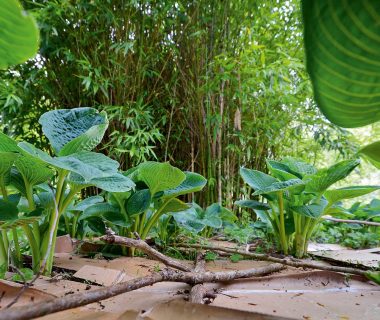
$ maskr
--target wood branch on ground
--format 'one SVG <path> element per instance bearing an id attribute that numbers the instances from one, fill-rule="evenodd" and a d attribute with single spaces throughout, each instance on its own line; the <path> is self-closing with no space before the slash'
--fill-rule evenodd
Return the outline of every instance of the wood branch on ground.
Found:
<path id="1" fill-rule="evenodd" d="M 119 236 L 114 233 L 111 229 L 107 228 L 106 230 L 106 234 L 99 239 L 109 244 L 115 244 L 131 248 L 135 248 L 143 252 L 155 260 L 159 261 L 163 263 L 167 266 L 169 266 L 179 270 L 187 272 L 191 272 L 192 268 L 177 261 L 161 253 L 148 245 L 145 241 L 137 239 L 133 239 Z"/>
<path id="2" fill-rule="evenodd" d="M 0 320 L 22 320 L 31 319 L 54 313 L 61 311 L 78 307 L 113 297 L 117 295 L 135 290 L 143 287 L 150 286 L 156 283 L 165 281 L 170 282 L 181 282 L 193 285 L 208 282 L 219 282 L 230 281 L 235 279 L 255 277 L 265 275 L 279 271 L 285 267 L 281 264 L 271 264 L 267 266 L 253 269 L 219 272 L 205 272 L 201 273 L 189 272 L 184 272 L 171 269 L 166 269 L 157 273 L 147 276 L 130 280 L 125 282 L 91 291 L 87 291 L 63 297 L 58 297 L 51 300 L 24 306 L 10 308 L 0 312 Z"/>
<path id="3" fill-rule="evenodd" d="M 209 250 L 217 252 L 219 251 L 228 253 L 233 254 L 239 254 L 243 256 L 251 257 L 257 260 L 279 263 L 284 265 L 293 267 L 298 268 L 306 268 L 337 272 L 365 276 L 368 271 L 350 267 L 334 266 L 321 264 L 314 262 L 303 261 L 298 259 L 290 258 L 280 258 L 272 256 L 267 254 L 263 254 L 248 252 L 244 250 L 240 250 L 211 245 L 189 244 L 178 244 L 177 247 L 190 249 L 188 248 L 198 249 Z"/>
<path id="4" fill-rule="evenodd" d="M 195 284 L 191 289 L 189 295 L 189 301 L 193 303 L 205 304 L 204 300 L 207 296 L 207 290 L 203 284 Z M 205 257 L 203 253 L 198 253 L 196 258 L 194 272 L 197 273 L 204 273 L 205 271 Z"/>
<path id="5" fill-rule="evenodd" d="M 371 221 L 361 220 L 342 219 L 334 218 L 330 216 L 322 216 L 322 219 L 329 221 L 331 221 L 341 223 L 358 224 L 374 226 L 380 226 L 380 223 Z"/>

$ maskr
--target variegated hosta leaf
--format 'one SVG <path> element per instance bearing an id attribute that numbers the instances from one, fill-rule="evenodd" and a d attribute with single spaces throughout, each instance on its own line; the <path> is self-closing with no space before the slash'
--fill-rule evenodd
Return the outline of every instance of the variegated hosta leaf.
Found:
<path id="1" fill-rule="evenodd" d="M 34 57 L 37 52 L 39 43 L 39 33 L 37 25 L 34 19 L 31 15 L 26 14 L 18 0 L 0 0 L 0 8 L 1 6 L 0 15 L 0 69 L 6 69 L 10 66 L 23 63 L 29 59 Z"/>
<path id="2" fill-rule="evenodd" d="M 164 197 L 177 197 L 181 195 L 187 194 L 200 191 L 206 185 L 207 181 L 202 175 L 196 173 L 190 172 L 184 172 L 185 174 L 185 179 L 180 185 L 173 189 L 165 190 L 164 193 Z"/>
<path id="3" fill-rule="evenodd" d="M 87 181 L 85 181 L 83 177 L 76 173 L 71 173 L 68 179 L 69 183 L 75 186 L 79 186 L 82 188 L 90 186 L 95 186 L 103 190 L 110 192 L 126 192 L 134 188 L 135 186 L 134 182 L 127 177 L 119 173 L 115 173 L 112 175 L 105 177 L 94 178 Z"/>
<path id="4" fill-rule="evenodd" d="M 270 206 L 268 204 L 253 200 L 238 200 L 240 201 L 236 201 L 235 204 L 236 205 L 240 207 L 249 208 L 255 210 L 269 210 L 270 208 Z"/>
<path id="5" fill-rule="evenodd" d="M 350 186 L 352 187 L 348 187 L 332 190 L 327 190 L 324 194 L 325 198 L 327 199 L 329 203 L 334 203 L 344 199 L 348 199 L 358 197 L 375 191 L 380 189 L 380 186 Z"/>
<path id="6" fill-rule="evenodd" d="M 168 162 L 162 163 L 150 161 L 141 164 L 138 169 L 138 173 L 139 179 L 145 183 L 149 188 L 152 195 L 158 192 L 176 188 L 185 180 L 186 176 L 181 170 L 177 168 L 172 166 Z"/>
<path id="7" fill-rule="evenodd" d="M 108 120 L 106 114 L 103 112 L 99 113 L 96 109 L 90 108 L 75 108 L 73 109 L 63 109 L 55 110 L 45 113 L 40 117 L 39 122 L 42 126 L 42 129 L 52 146 L 56 154 L 60 156 L 65 156 L 83 151 L 90 151 L 96 147 L 101 141 L 108 126 Z"/>
<path id="8" fill-rule="evenodd" d="M 315 174 L 304 178 L 306 185 L 305 192 L 317 193 L 321 193 L 325 191 L 329 187 L 335 183 L 345 178 L 360 164 L 360 160 L 346 160 L 338 163 L 334 165 L 327 169 L 320 170 Z"/>
<path id="9" fill-rule="evenodd" d="M 118 162 L 113 160 L 102 154 L 86 151 L 73 154 L 69 156 L 56 157 L 52 157 L 46 153 L 30 144 L 25 142 L 22 142 L 18 144 L 21 149 L 30 155 L 41 161 L 42 161 L 58 169 L 61 169 L 77 173 L 84 178 L 86 182 L 87 182 L 94 178 L 107 177 L 116 174 L 119 166 Z"/>

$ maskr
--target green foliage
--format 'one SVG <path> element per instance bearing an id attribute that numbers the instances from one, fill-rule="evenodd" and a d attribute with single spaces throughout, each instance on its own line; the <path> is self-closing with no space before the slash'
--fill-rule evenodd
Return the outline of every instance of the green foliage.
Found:
<path id="1" fill-rule="evenodd" d="M 39 44 L 39 32 L 35 20 L 29 15 L 24 12 L 18 0 L 1 0 L 0 5 L 2 9 L 0 15 L 0 69 L 6 69 L 10 66 L 22 63 L 31 58 L 34 57 L 37 52 Z"/>
<path id="2" fill-rule="evenodd" d="M 267 221 L 271 225 L 274 234 L 282 251 L 287 255 L 291 248 L 297 257 L 301 257 L 306 254 L 308 241 L 321 217 L 325 214 L 335 212 L 330 208 L 338 209 L 333 207 L 340 200 L 352 198 L 379 190 L 379 186 L 356 186 L 333 190 L 327 190 L 330 186 L 347 177 L 358 164 L 359 160 L 350 160 L 342 161 L 328 168 L 319 170 L 296 159 L 287 158 L 282 161 L 268 161 L 269 168 L 272 175 L 268 175 L 258 171 L 242 168 L 241 175 L 244 181 L 254 189 L 253 196 L 260 195 L 266 199 L 268 203 L 261 203 L 254 200 L 245 200 L 237 201 L 236 205 L 254 209 L 258 217 Z"/>
<path id="3" fill-rule="evenodd" d="M 22 273 L 22 274 L 17 273 L 12 276 L 12 280 L 15 281 L 23 282 L 31 280 L 33 277 L 33 270 L 32 270 L 28 268 L 22 268 L 18 270 Z"/>

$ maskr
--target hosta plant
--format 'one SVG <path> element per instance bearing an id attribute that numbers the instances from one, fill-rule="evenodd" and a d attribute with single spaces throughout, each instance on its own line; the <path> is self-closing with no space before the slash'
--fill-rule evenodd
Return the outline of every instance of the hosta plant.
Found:
<path id="1" fill-rule="evenodd" d="M 96 204 L 87 208 L 79 218 L 79 221 L 88 219 L 94 217 L 102 217 L 106 224 L 117 230 L 119 234 L 127 236 L 133 236 L 137 235 L 142 239 L 146 239 L 150 232 L 160 221 L 165 214 L 182 211 L 188 208 L 187 204 L 177 197 L 196 192 L 202 190 L 206 183 L 206 179 L 198 174 L 190 172 L 184 172 L 168 163 L 164 163 L 149 161 L 141 164 L 125 172 L 124 175 L 132 180 L 136 185 L 135 189 L 127 192 L 112 191 L 107 193 L 107 202 Z"/>
<path id="2" fill-rule="evenodd" d="M 6 160 L 1 162 L 0 169 L 0 186 L 2 193 L 2 197 L 0 205 L 0 217 L 3 243 L 0 243 L 1 259 L 1 264 L 7 264 L 7 233 L 11 231 L 15 235 L 15 228 L 22 227 L 29 241 L 33 260 L 33 270 L 37 272 L 42 270 L 46 274 L 50 274 L 52 269 L 54 251 L 59 220 L 82 189 L 92 185 L 107 191 L 122 191 L 126 192 L 134 188 L 135 184 L 127 177 L 118 172 L 119 164 L 105 155 L 91 151 L 100 143 L 108 126 L 108 121 L 105 113 L 100 113 L 92 108 L 77 108 L 50 111 L 42 115 L 39 122 L 45 135 L 50 143 L 53 155 L 41 150 L 26 142 L 16 142 L 4 134 L 0 134 L 0 156 Z M 14 240 L 15 248 L 18 242 Z M 26 199 L 27 206 L 23 205 Z"/>
<path id="3" fill-rule="evenodd" d="M 240 173 L 243 179 L 254 191 L 252 196 L 261 197 L 263 201 L 251 200 L 236 201 L 237 205 L 255 210 L 258 216 L 262 216 L 270 223 L 281 250 L 285 254 L 293 253 L 298 257 L 303 257 L 307 252 L 308 241 L 322 216 L 327 214 L 332 215 L 342 210 L 337 204 L 344 199 L 354 198 L 378 190 L 379 186 L 354 186 L 335 189 L 331 188 L 332 185 L 348 176 L 359 164 L 359 160 L 348 160 L 340 162 L 326 169 L 318 170 L 313 166 L 304 162 L 291 158 L 287 158 L 281 161 L 268 160 L 267 164 L 270 174 L 241 167 Z"/>

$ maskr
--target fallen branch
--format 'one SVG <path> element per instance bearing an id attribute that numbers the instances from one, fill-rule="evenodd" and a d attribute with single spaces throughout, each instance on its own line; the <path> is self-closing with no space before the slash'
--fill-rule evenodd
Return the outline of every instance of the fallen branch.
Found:
<path id="1" fill-rule="evenodd" d="M 306 268 L 337 272 L 346 273 L 363 276 L 365 276 L 367 271 L 355 268 L 325 265 L 320 264 L 312 262 L 308 262 L 296 259 L 280 258 L 275 257 L 265 254 L 261 254 L 257 253 L 247 252 L 243 250 L 238 250 L 216 246 L 210 245 L 188 244 L 181 244 L 176 247 L 186 248 L 203 249 L 205 250 L 220 251 L 232 254 L 238 254 L 256 259 L 256 260 L 267 261 L 282 264 L 288 266 L 299 268 Z"/>
<path id="2" fill-rule="evenodd" d="M 192 287 L 189 294 L 189 301 L 193 303 L 204 304 L 204 298 L 205 298 L 207 294 L 207 290 L 203 284 L 197 284 Z M 205 259 L 204 254 L 198 252 L 195 264 L 194 272 L 197 273 L 201 273 L 205 272 Z"/>
<path id="3" fill-rule="evenodd" d="M 376 222 L 359 220 L 341 219 L 330 217 L 332 216 L 322 216 L 323 219 L 326 220 L 341 223 L 359 224 L 365 225 L 376 226 L 380 226 L 380 223 Z"/>
<path id="4" fill-rule="evenodd" d="M 191 272 L 192 268 L 179 262 L 178 261 L 166 256 L 158 251 L 149 246 L 145 241 L 118 236 L 109 228 L 106 230 L 106 234 L 99 239 L 110 244 L 115 244 L 131 248 L 135 248 L 145 253 L 152 258 L 161 262 L 168 266 L 172 267 L 179 270 L 187 272 Z"/>
<path id="5" fill-rule="evenodd" d="M 266 275 L 283 269 L 283 264 L 273 264 L 259 268 L 244 270 L 240 270 L 224 272 L 207 272 L 201 273 L 177 271 L 170 269 L 166 269 L 160 272 L 148 276 L 135 279 L 125 282 L 91 291 L 88 291 L 62 297 L 58 297 L 46 302 L 42 302 L 30 305 L 30 304 L 24 306 L 16 307 L 0 311 L 0 320 L 22 320 L 31 319 L 54 313 L 61 311 L 78 307 L 106 299 L 110 298 L 117 295 L 135 290 L 143 287 L 150 286 L 156 283 L 165 281 L 172 282 L 181 282 L 193 285 L 208 282 L 230 281 L 235 279 Z"/>

